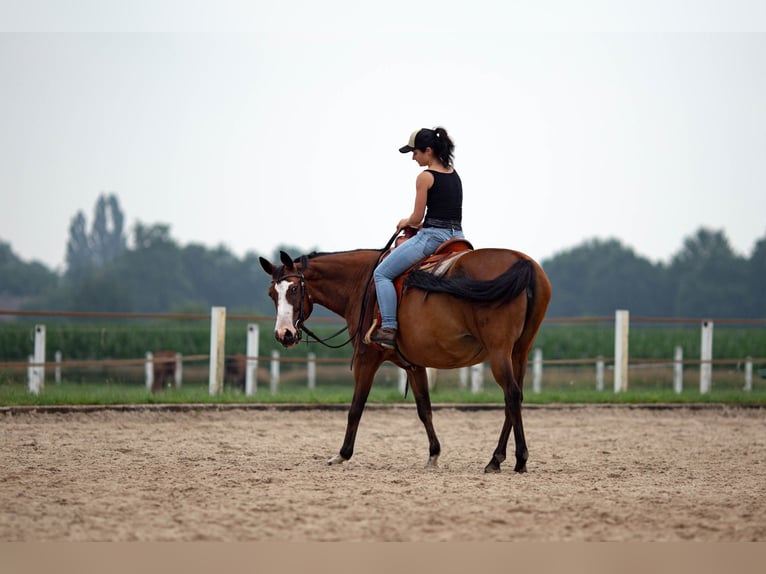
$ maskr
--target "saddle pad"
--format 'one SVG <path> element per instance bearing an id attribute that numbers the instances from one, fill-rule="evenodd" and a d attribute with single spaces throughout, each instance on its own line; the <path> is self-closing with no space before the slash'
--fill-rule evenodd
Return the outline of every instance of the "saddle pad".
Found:
<path id="1" fill-rule="evenodd" d="M 447 241 L 441 244 L 433 254 L 416 264 L 394 280 L 394 284 L 397 294 L 397 299 L 400 300 L 403 292 L 405 278 L 411 271 L 416 270 L 428 272 L 433 274 L 438 277 L 445 275 L 452 266 L 464 255 L 473 250 L 471 243 L 464 239 L 455 238 Z M 365 344 L 371 344 L 370 338 L 373 331 L 381 325 L 382 321 L 377 301 L 376 299 L 374 311 L 374 320 L 371 327 L 365 335 L 364 340 Z"/>

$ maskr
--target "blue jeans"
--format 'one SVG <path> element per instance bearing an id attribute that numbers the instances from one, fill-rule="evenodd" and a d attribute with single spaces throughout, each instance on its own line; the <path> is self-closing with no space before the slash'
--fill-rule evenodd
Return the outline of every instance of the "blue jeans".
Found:
<path id="1" fill-rule="evenodd" d="M 441 243 L 453 238 L 464 238 L 463 232 L 431 227 L 418 230 L 417 234 L 394 249 L 391 254 L 380 263 L 374 272 L 376 291 L 382 318 L 382 328 L 398 329 L 397 314 L 397 295 L 393 280 L 422 259 L 432 254 Z"/>

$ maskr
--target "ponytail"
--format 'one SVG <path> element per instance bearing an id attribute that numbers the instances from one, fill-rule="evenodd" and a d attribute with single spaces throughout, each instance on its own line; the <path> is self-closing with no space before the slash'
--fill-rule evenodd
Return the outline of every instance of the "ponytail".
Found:
<path id="1" fill-rule="evenodd" d="M 444 127 L 436 127 L 433 131 L 433 141 L 432 148 L 436 156 L 445 167 L 452 167 L 454 158 L 454 144 L 448 134 Z"/>

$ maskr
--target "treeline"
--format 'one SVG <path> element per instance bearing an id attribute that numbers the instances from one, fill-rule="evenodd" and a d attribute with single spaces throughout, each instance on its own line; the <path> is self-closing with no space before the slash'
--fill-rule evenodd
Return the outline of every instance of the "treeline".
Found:
<path id="1" fill-rule="evenodd" d="M 766 237 L 758 240 L 749 259 L 735 254 L 724 232 L 704 229 L 685 239 L 681 250 L 673 256 L 668 264 L 655 264 L 639 256 L 616 240 L 593 240 L 541 262 L 553 285 L 553 297 L 548 317 L 609 316 L 617 309 L 627 309 L 635 316 L 708 318 L 766 318 Z"/>
<path id="2" fill-rule="evenodd" d="M 129 243 L 124 224 L 125 218 L 116 195 L 102 195 L 97 201 L 91 226 L 82 212 L 77 213 L 71 221 L 66 249 L 66 270 L 61 276 L 38 263 L 25 263 L 13 254 L 8 244 L 0 243 L 0 297 L 26 298 L 21 308 L 25 310 L 166 313 L 207 313 L 211 306 L 225 306 L 232 312 L 271 314 L 273 306 L 267 295 L 269 280 L 258 262 L 258 254 L 253 252 L 240 259 L 223 246 L 211 248 L 196 244 L 180 245 L 172 238 L 169 225 L 136 223 Z"/>
<path id="3" fill-rule="evenodd" d="M 209 248 L 196 244 L 181 246 L 172 238 L 168 224 L 135 225 L 130 248 L 123 223 L 125 219 L 115 195 L 99 197 L 90 229 L 82 211 L 73 217 L 67 247 L 66 271 L 60 275 L 37 262 L 25 263 L 14 254 L 9 244 L 0 241 L 0 309 L 5 301 L 23 301 L 23 310 L 183 313 L 206 312 L 214 305 L 226 306 L 233 312 L 271 315 L 274 309 L 267 295 L 269 280 L 258 263 L 258 253 L 252 252 L 240 259 L 224 247 Z M 629 309 L 634 316 L 766 318 L 766 236 L 757 242 L 749 259 L 735 254 L 724 232 L 702 228 L 687 239 L 668 264 L 650 262 L 616 240 L 591 240 L 541 262 L 552 282 L 554 290 L 548 317 L 609 316 L 618 308 Z M 294 255 L 304 252 L 293 246 L 279 246 Z M 263 254 L 274 261 L 277 254 Z"/>

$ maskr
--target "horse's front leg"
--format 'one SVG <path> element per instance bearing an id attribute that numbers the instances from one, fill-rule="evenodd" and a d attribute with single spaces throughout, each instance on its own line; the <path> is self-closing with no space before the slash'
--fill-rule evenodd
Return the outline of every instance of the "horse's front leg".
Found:
<path id="1" fill-rule="evenodd" d="M 422 367 L 415 367 L 407 371 L 407 377 L 415 399 L 417 408 L 418 415 L 425 428 L 429 442 L 429 458 L 426 464 L 426 468 L 437 468 L 440 451 L 440 443 L 435 432 L 432 421 L 432 410 L 428 385 L 427 370 Z"/>
<path id="2" fill-rule="evenodd" d="M 339 453 L 332 457 L 327 462 L 328 465 L 340 464 L 350 459 L 353 455 L 356 436 L 360 420 L 372 385 L 374 373 L 379 365 L 379 361 L 374 367 L 367 367 L 357 364 L 355 360 L 354 373 L 354 392 L 351 405 L 349 410 L 345 435 L 343 443 Z"/>

